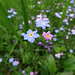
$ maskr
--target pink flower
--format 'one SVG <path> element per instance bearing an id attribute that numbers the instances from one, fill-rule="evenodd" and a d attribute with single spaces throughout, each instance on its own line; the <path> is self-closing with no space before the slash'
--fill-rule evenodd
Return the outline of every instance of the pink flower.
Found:
<path id="1" fill-rule="evenodd" d="M 63 55 L 63 52 L 61 52 L 60 55 Z"/>
<path id="2" fill-rule="evenodd" d="M 53 35 L 49 33 L 51 32 L 49 30 L 46 34 L 46 32 L 43 32 L 42 36 L 44 36 L 44 39 L 47 40 L 49 39 L 50 41 L 52 39 Z"/>

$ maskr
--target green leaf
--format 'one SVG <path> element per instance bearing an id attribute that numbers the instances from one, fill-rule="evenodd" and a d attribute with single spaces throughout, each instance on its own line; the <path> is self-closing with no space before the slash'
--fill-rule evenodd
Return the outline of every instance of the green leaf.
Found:
<path id="1" fill-rule="evenodd" d="M 55 75 L 73 75 L 73 72 L 62 72 L 64 73 L 59 73 Z"/>
<path id="2" fill-rule="evenodd" d="M 26 9 L 26 4 L 25 6 L 26 2 L 27 1 L 21 0 L 20 0 L 21 4 L 22 11 L 24 20 L 24 25 L 25 23 L 24 28 L 25 34 L 27 32 L 30 27 L 29 26 L 28 22 Z M 24 3 L 25 1 L 25 4 Z"/>
<path id="3" fill-rule="evenodd" d="M 66 51 L 66 48 L 64 44 L 62 47 L 61 45 L 61 49 L 62 51 Z"/>
<path id="4" fill-rule="evenodd" d="M 61 49 L 60 47 L 54 46 L 54 50 L 58 53 L 60 53 Z"/>
<path id="5" fill-rule="evenodd" d="M 48 59 L 47 57 L 48 63 L 48 67 L 50 74 L 51 75 L 55 75 L 56 66 L 54 57 L 51 55 L 49 55 Z"/>
<path id="6" fill-rule="evenodd" d="M 68 60 L 64 61 L 63 65 L 62 63 L 63 66 L 62 67 L 67 70 L 70 71 L 75 70 L 75 57 L 71 57 L 73 58 L 69 58 Z"/>

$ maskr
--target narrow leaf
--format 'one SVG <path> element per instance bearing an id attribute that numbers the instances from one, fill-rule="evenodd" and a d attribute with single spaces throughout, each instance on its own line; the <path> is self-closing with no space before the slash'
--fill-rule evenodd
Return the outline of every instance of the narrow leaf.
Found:
<path id="1" fill-rule="evenodd" d="M 51 75 L 55 75 L 56 65 L 55 64 L 55 60 L 53 56 L 51 54 L 48 58 L 48 67 L 50 74 Z"/>
<path id="2" fill-rule="evenodd" d="M 24 20 L 24 28 L 23 26 L 25 33 L 26 33 L 29 28 L 30 28 L 28 22 L 26 9 L 26 4 L 25 6 L 26 2 L 27 1 L 20 0 L 21 4 L 22 11 Z M 24 3 L 25 1 L 25 5 Z"/>

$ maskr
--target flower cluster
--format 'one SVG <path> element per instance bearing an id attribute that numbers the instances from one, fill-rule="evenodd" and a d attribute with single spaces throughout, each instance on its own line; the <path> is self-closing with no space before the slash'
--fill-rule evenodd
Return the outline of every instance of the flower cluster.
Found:
<path id="1" fill-rule="evenodd" d="M 16 10 L 12 8 L 9 9 L 11 10 L 6 11 L 10 14 L 12 15 L 8 15 L 7 18 L 9 18 L 9 19 L 13 17 L 18 13 L 14 11 Z"/>
<path id="2" fill-rule="evenodd" d="M 14 60 L 17 58 L 13 59 L 15 58 L 10 58 L 9 61 L 10 64 L 11 62 L 13 66 L 17 66 L 19 63 L 19 61 L 18 60 Z"/>

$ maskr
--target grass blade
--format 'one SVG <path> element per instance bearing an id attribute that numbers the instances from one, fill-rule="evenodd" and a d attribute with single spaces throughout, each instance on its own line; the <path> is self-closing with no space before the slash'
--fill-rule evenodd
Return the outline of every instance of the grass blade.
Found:
<path id="1" fill-rule="evenodd" d="M 24 20 L 24 25 L 25 23 L 24 28 L 25 34 L 29 28 L 30 28 L 28 22 L 26 10 L 26 5 L 25 7 L 26 1 L 24 5 L 24 1 L 22 0 L 20 0 L 21 4 L 22 11 Z"/>
<path id="2" fill-rule="evenodd" d="M 63 11 L 62 18 L 61 18 L 59 23 L 58 26 L 61 24 L 64 18 L 69 5 L 70 1 L 70 0 L 67 1 L 67 0 L 66 1 L 65 9 L 64 7 Z"/>
<path id="3" fill-rule="evenodd" d="M 17 38 L 22 42 L 21 38 L 18 34 L 15 29 L 11 24 L 7 17 L 8 16 L 4 16 L 6 15 L 0 10 L 0 18 L 1 16 L 0 20 L 2 24 L 0 25 L 3 25 L 7 27 L 7 29 L 15 35 L 16 35 Z M 0 5 L 2 8 L 1 4 Z"/>

